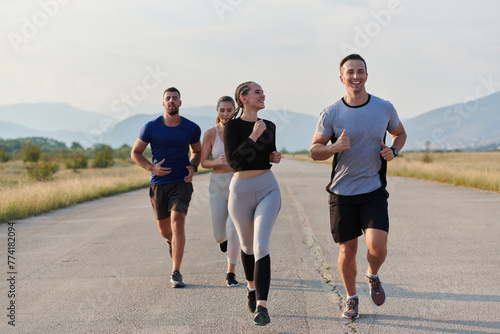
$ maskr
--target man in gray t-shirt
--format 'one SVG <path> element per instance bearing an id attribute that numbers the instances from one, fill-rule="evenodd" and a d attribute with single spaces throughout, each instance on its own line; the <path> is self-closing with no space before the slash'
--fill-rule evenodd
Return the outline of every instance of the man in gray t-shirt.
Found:
<path id="1" fill-rule="evenodd" d="M 367 259 L 369 266 L 365 275 L 373 302 L 377 305 L 382 305 L 385 300 L 385 293 L 378 277 L 378 272 L 386 257 L 389 222 L 387 207 L 388 194 L 385 188 L 386 182 L 385 178 L 386 164 L 397 156 L 406 141 L 406 132 L 392 103 L 366 93 L 365 85 L 368 75 L 365 60 L 360 56 L 352 53 L 340 62 L 340 79 L 346 89 L 346 95 L 340 100 L 325 109 L 321 113 L 310 151 L 311 157 L 315 160 L 325 160 L 334 156 L 331 180 L 326 189 L 330 194 L 330 222 L 331 232 L 335 242 L 339 244 L 339 255 L 338 264 L 347 295 L 346 307 L 342 315 L 345 318 L 359 318 L 358 307 L 359 301 L 356 289 L 356 276 L 357 272 L 356 257 L 359 236 L 364 232 L 368 249 Z M 386 132 L 390 133 L 393 139 L 390 147 L 385 145 Z"/>

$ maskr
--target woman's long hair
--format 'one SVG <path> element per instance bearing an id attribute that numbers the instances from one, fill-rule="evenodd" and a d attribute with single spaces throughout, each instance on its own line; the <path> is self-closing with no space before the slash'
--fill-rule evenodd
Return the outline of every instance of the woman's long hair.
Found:
<path id="1" fill-rule="evenodd" d="M 236 89 L 235 94 L 235 98 L 237 105 L 237 107 L 233 116 L 231 119 L 235 119 L 238 115 L 239 111 L 243 112 L 243 104 L 240 98 L 240 96 L 244 96 L 248 94 L 250 90 L 249 84 L 253 83 L 253 81 L 248 81 L 239 85 Z"/>

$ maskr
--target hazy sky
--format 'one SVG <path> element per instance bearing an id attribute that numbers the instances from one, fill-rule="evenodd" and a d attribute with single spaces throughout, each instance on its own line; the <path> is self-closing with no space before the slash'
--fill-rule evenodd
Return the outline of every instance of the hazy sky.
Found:
<path id="1" fill-rule="evenodd" d="M 360 53 L 368 63 L 368 92 L 391 101 L 402 118 L 409 118 L 436 108 L 466 101 L 500 90 L 500 1 L 490 0 L 463 1 L 399 0 L 310 0 L 306 1 L 240 0 L 183 0 L 141 1 L 12 0 L 1 2 L 0 104 L 47 102 L 66 102 L 84 110 L 126 116 L 141 112 L 162 112 L 162 93 L 165 88 L 175 85 L 182 93 L 183 106 L 214 105 L 221 95 L 233 95 L 237 84 L 250 80 L 260 83 L 266 94 L 266 109 L 283 109 L 315 115 L 344 95 L 345 89 L 339 80 L 338 64 L 342 57 L 353 52 Z"/>

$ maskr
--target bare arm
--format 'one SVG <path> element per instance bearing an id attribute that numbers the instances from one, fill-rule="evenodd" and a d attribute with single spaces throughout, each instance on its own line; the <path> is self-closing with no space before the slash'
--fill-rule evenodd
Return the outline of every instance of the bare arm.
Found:
<path id="1" fill-rule="evenodd" d="M 164 161 L 164 159 L 155 164 L 153 164 L 146 159 L 143 155 L 144 151 L 148 145 L 147 143 L 138 138 L 137 138 L 131 151 L 131 157 L 134 162 L 141 167 L 155 174 L 155 175 L 162 176 L 166 175 L 170 173 L 170 168 L 166 168 L 161 166 Z"/>
<path id="2" fill-rule="evenodd" d="M 326 160 L 332 156 L 336 153 L 344 151 L 350 148 L 350 138 L 346 136 L 346 132 L 345 128 L 343 132 L 334 144 L 327 145 L 331 137 L 317 134 L 314 134 L 312 144 L 310 150 L 310 155 L 313 160 Z"/>
<path id="3" fill-rule="evenodd" d="M 397 150 L 400 151 L 403 147 L 406 141 L 407 137 L 407 136 L 406 132 L 402 123 L 400 122 L 398 126 L 394 130 L 389 132 L 393 138 L 391 147 L 393 147 Z"/>
<path id="4" fill-rule="evenodd" d="M 390 147 L 386 146 L 383 142 L 382 145 L 381 155 L 386 161 L 390 161 L 394 159 L 394 152 L 389 148 L 391 147 L 395 148 L 399 152 L 403 147 L 406 141 L 407 135 L 405 131 L 404 127 L 400 121 L 398 126 L 393 130 L 388 132 L 392 135 L 392 143 Z"/>
<path id="5" fill-rule="evenodd" d="M 196 142 L 198 143 L 190 144 L 191 157 L 190 164 L 190 165 L 185 167 L 188 169 L 189 173 L 184 179 L 185 182 L 191 182 L 193 176 L 195 172 L 195 168 L 197 169 L 198 166 L 200 162 L 201 150 L 202 146 L 200 141 Z"/>
<path id="6" fill-rule="evenodd" d="M 199 142 L 190 145 L 191 155 L 191 159 L 190 161 L 191 165 L 196 166 L 200 165 L 201 151 L 202 148 L 200 140 Z"/>
<path id="7" fill-rule="evenodd" d="M 214 142 L 217 129 L 213 128 L 205 132 L 202 146 L 201 151 L 201 165 L 203 168 L 207 168 L 211 169 L 224 164 L 226 162 L 225 153 L 218 157 L 213 157 L 212 156 L 213 160 L 210 159 L 211 152 L 213 147 L 213 142 Z"/>

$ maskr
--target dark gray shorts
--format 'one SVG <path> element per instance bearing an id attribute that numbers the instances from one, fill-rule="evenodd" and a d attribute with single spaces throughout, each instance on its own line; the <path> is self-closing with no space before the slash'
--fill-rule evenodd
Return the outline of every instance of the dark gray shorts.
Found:
<path id="1" fill-rule="evenodd" d="M 364 230 L 368 228 L 373 228 L 389 232 L 388 201 L 389 194 L 384 188 L 380 188 L 369 193 L 351 196 L 345 196 L 334 194 L 330 194 L 329 205 L 330 203 L 330 227 L 333 238 L 336 243 L 349 241 L 362 235 Z"/>
<path id="2" fill-rule="evenodd" d="M 178 182 L 180 183 L 175 183 L 155 185 L 150 185 L 149 190 L 149 194 L 152 206 L 158 221 L 170 217 L 170 211 L 174 211 L 187 214 L 188 209 L 193 191 L 193 187 L 192 183 Z"/>

